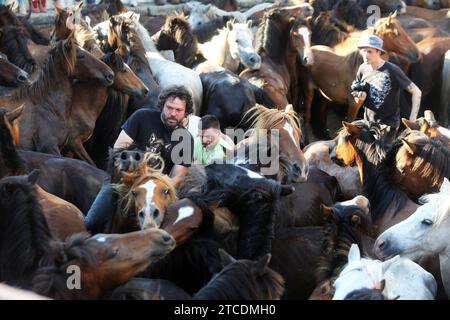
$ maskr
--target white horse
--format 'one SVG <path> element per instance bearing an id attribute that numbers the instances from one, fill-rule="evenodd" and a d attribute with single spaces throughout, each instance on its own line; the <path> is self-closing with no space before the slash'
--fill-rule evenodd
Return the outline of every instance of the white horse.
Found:
<path id="1" fill-rule="evenodd" d="M 208 42 L 198 45 L 199 50 L 207 60 L 214 64 L 225 68 L 235 73 L 237 72 L 240 62 L 247 68 L 251 70 L 258 70 L 261 65 L 261 58 L 257 52 L 253 45 L 253 34 L 250 29 L 252 22 L 250 21 L 246 23 L 235 23 L 228 21 L 225 27 L 219 31 L 219 34 L 215 36 Z"/>
<path id="2" fill-rule="evenodd" d="M 409 258 L 416 261 L 422 257 L 439 254 L 440 266 L 442 280 L 447 294 L 450 298 L 450 244 L 449 240 L 450 236 L 450 184 L 449 179 L 445 178 L 439 193 L 431 194 L 421 197 L 419 201 L 426 204 L 419 207 L 410 217 L 386 230 L 379 236 L 375 243 L 375 252 L 379 258 L 383 258 L 398 254 Z"/>
<path id="3" fill-rule="evenodd" d="M 198 115 L 200 114 L 203 95 L 203 87 L 199 76 L 196 72 L 177 63 L 168 60 L 157 50 L 153 41 L 146 30 L 139 21 L 140 14 L 127 12 L 119 15 L 119 16 L 123 16 L 131 20 L 136 31 L 146 51 L 146 56 L 155 80 L 161 88 L 162 90 L 172 86 L 183 86 L 190 90 L 193 96 L 194 114 Z M 109 21 L 105 21 L 95 26 L 94 29 L 100 37 L 108 34 Z"/>
<path id="4" fill-rule="evenodd" d="M 436 282 L 433 276 L 417 264 L 406 258 L 396 256 L 386 261 L 373 260 L 360 257 L 360 252 L 357 245 L 353 244 L 350 249 L 348 256 L 348 263 L 334 283 L 335 289 L 333 300 L 342 300 L 350 293 L 356 290 L 365 288 L 370 289 L 376 289 L 380 290 L 386 299 L 413 300 L 433 300 L 436 294 L 437 286 Z"/>

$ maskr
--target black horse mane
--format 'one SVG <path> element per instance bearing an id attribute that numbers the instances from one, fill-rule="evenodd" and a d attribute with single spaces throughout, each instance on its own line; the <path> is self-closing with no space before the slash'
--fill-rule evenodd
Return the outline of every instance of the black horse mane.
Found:
<path id="1" fill-rule="evenodd" d="M 110 52 L 105 54 L 101 57 L 101 60 L 105 63 L 109 65 L 110 62 L 113 57 L 115 60 L 115 64 L 118 71 L 122 71 L 125 70 L 125 65 L 123 60 L 121 56 L 114 52 Z"/>
<path id="2" fill-rule="evenodd" d="M 384 212 L 390 207 L 393 202 L 394 206 L 393 210 L 397 212 L 405 206 L 408 199 L 407 195 L 393 182 L 391 172 L 392 168 L 395 168 L 396 162 L 396 155 L 402 144 L 398 139 L 392 146 L 386 155 L 386 158 L 381 162 L 379 166 L 370 170 L 364 174 L 364 189 L 369 200 L 370 198 L 372 218 L 375 221 L 381 218 Z"/>
<path id="3" fill-rule="evenodd" d="M 334 18 L 332 18 L 328 12 L 321 12 L 317 17 L 311 20 L 311 40 L 313 44 L 322 45 L 333 46 L 341 42 L 346 39 L 349 35 L 348 33 L 352 31 L 350 27 Z"/>
<path id="4" fill-rule="evenodd" d="M 1 178 L 7 175 L 13 175 L 24 174 L 26 171 L 26 165 L 24 160 L 20 156 L 17 152 L 16 148 L 13 141 L 13 138 L 10 131 L 4 122 L 5 115 L 9 111 L 3 108 L 0 108 L 0 178 Z"/>
<path id="5" fill-rule="evenodd" d="M 24 32 L 21 28 L 12 25 L 8 25 L 3 27 L 2 33 L 0 37 L 0 48 L 3 53 L 7 55 L 10 62 L 18 66 L 26 71 L 30 73 L 34 70 L 36 63 L 28 50 L 26 37 Z"/>
<path id="6" fill-rule="evenodd" d="M 199 300 L 272 300 L 279 299 L 284 292 L 284 279 L 280 274 L 270 268 L 266 267 L 263 273 L 257 271 L 257 267 L 258 261 L 246 260 L 238 260 L 225 266 L 223 270 L 212 278 L 210 282 L 197 293 L 195 294 L 194 299 Z"/>
<path id="7" fill-rule="evenodd" d="M 159 50 L 164 49 L 170 49 L 174 50 L 175 60 L 183 66 L 192 67 L 200 62 L 205 61 L 204 57 L 198 53 L 197 40 L 195 36 L 192 32 L 186 17 L 183 13 L 179 13 L 175 12 L 175 13 L 167 17 L 166 21 L 162 29 L 156 45 Z"/>
<path id="8" fill-rule="evenodd" d="M 349 0 L 340 0 L 333 6 L 334 17 L 338 19 L 342 20 L 358 29 L 363 30 L 367 28 L 366 21 L 366 15 L 363 10 L 356 2 Z"/>
<path id="9" fill-rule="evenodd" d="M 13 176 L 0 179 L 0 280 L 15 285 L 29 286 L 32 274 L 37 269 L 40 257 L 46 252 L 50 238 L 50 232 L 37 197 L 34 185 L 28 181 L 27 176 Z"/>
<path id="10" fill-rule="evenodd" d="M 279 9 L 275 8 L 265 13 L 256 35 L 256 49 L 259 54 L 264 51 L 275 61 L 279 63 L 282 61 L 288 41 L 289 35 L 288 29 L 289 31 L 292 25 L 290 24 L 285 16 Z"/>
<path id="11" fill-rule="evenodd" d="M 94 253 L 86 246 L 84 246 L 85 241 L 91 236 L 87 233 L 79 233 L 71 236 L 65 242 L 59 241 L 51 241 L 48 249 L 40 262 L 40 267 L 36 272 L 33 278 L 33 291 L 46 296 L 61 300 L 65 300 L 77 298 L 80 290 L 69 290 L 67 286 L 67 279 L 71 274 L 67 272 L 69 265 L 78 265 L 81 269 L 85 266 L 95 267 L 98 262 Z"/>
<path id="12" fill-rule="evenodd" d="M 329 220 L 325 226 L 325 233 L 322 245 L 322 252 L 317 265 L 316 277 L 317 283 L 321 282 L 332 277 L 336 277 L 340 274 L 341 268 L 348 262 L 348 253 L 352 244 L 355 243 L 362 249 L 362 242 L 360 234 L 364 234 L 371 235 L 372 221 L 370 215 L 363 212 L 361 208 L 355 205 L 349 206 L 343 206 L 335 203 L 332 207 L 333 215 L 327 219 Z M 359 219 L 358 222 L 351 221 L 356 215 Z"/>
<path id="13" fill-rule="evenodd" d="M 216 242 L 212 240 L 204 238 L 195 238 L 188 241 L 184 244 L 175 248 L 169 255 L 153 263 L 140 277 L 166 279 L 176 284 L 189 294 L 194 294 L 208 282 L 214 274 L 220 271 L 222 267 L 218 249 L 222 247 Z"/>

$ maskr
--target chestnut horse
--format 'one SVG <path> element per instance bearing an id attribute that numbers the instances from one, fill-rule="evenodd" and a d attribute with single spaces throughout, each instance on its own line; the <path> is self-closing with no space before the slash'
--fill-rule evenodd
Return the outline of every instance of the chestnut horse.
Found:
<path id="1" fill-rule="evenodd" d="M 144 172 L 141 175 L 139 171 L 133 173 L 122 179 L 122 183 L 115 185 L 115 190 L 118 196 L 118 200 L 117 207 L 111 218 L 107 223 L 105 227 L 106 233 L 122 233 L 156 227 L 160 226 L 169 205 L 176 200 L 175 190 L 168 177 L 158 172 L 148 170 L 145 166 Z"/>
<path id="2" fill-rule="evenodd" d="M 283 110 L 289 103 L 293 104 L 295 110 L 298 110 L 300 106 L 299 97 L 299 64 L 307 65 L 312 63 L 313 57 L 310 47 L 311 31 L 308 23 L 299 13 L 283 8 L 277 8 L 266 12 L 257 33 L 257 51 L 261 58 L 261 66 L 259 70 L 253 70 L 245 69 L 239 76 L 248 79 L 250 83 L 265 90 L 273 102 L 273 106 Z"/>
<path id="3" fill-rule="evenodd" d="M 166 231 L 157 229 L 150 229 L 120 235 L 114 234 L 98 234 L 92 237 L 87 234 L 76 234 L 64 242 L 49 241 L 48 247 L 41 261 L 40 268 L 34 273 L 33 282 L 33 291 L 57 299 L 98 299 L 118 286 L 123 284 L 144 270 L 154 261 L 168 254 L 175 247 L 175 241 Z M 70 282 L 71 270 L 76 270 L 80 270 L 80 288 L 74 290 L 66 285 Z"/>
<path id="4" fill-rule="evenodd" d="M 21 133 L 19 144 L 21 148 L 60 155 L 60 149 L 67 139 L 67 128 L 69 119 L 72 94 L 72 79 L 100 81 L 105 85 L 112 85 L 114 78 L 114 74 L 108 66 L 77 45 L 72 38 L 60 42 L 50 51 L 48 60 L 37 81 L 29 86 L 19 88 L 11 94 L 0 97 L 0 103 L 11 109 L 20 104 L 25 104 L 23 115 L 19 121 Z"/>

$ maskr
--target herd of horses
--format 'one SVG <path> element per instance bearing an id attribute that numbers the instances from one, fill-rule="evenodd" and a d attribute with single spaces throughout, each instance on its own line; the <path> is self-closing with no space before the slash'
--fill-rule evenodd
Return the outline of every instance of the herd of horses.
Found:
<path id="1" fill-rule="evenodd" d="M 186 3 L 187 12 L 175 12 L 156 24 L 125 8 L 119 0 L 109 1 L 96 5 L 55 8 L 56 15 L 51 34 L 36 29 L 24 18 L 15 16 L 8 6 L 0 5 L 0 237 L 0 282 L 55 299 L 391 299 L 442 299 L 450 296 L 447 237 L 450 208 L 450 131 L 447 127 L 449 110 L 450 61 L 445 54 L 450 48 L 448 11 L 409 6 L 398 0 L 356 1 L 313 1 L 299 4 L 263 3 L 243 12 L 192 2 Z M 193 93 L 195 115 L 213 114 L 219 118 L 223 129 L 231 127 L 248 130 L 243 141 L 236 141 L 235 154 L 223 164 L 191 165 L 182 185 L 175 189 L 167 175 L 161 174 L 164 162 L 157 154 L 135 148 L 111 149 L 124 121 L 139 108 L 155 108 L 159 91 L 173 85 L 183 85 Z M 386 125 L 358 120 L 360 107 L 350 94 L 350 85 L 362 60 L 355 47 L 359 37 L 372 32 L 383 39 L 387 58 L 400 66 L 422 90 L 427 111 L 417 121 L 402 120 L 404 130 L 393 143 L 388 143 Z M 104 183 L 113 188 L 113 209 L 106 223 L 98 230 L 86 230 L 85 217 Z M 345 120 L 335 138 L 308 143 L 311 138 L 327 138 L 327 111 L 332 104 L 344 106 Z M 377 4 L 386 15 L 366 30 L 364 9 L 370 4 Z M 81 288 L 73 290 L 67 286 L 73 266 L 80 270 Z M 254 155 L 269 154 L 278 166 L 276 173 L 267 171 L 269 165 Z M 409 99 L 402 97 L 401 108 L 406 113 Z M 429 6 L 430 2 L 414 1 L 416 5 Z"/>

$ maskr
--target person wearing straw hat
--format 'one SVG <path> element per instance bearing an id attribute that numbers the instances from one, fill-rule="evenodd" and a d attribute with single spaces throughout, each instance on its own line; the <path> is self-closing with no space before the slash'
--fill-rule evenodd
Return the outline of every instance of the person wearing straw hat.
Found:
<path id="1" fill-rule="evenodd" d="M 400 110 L 399 101 L 401 90 L 406 90 L 412 94 L 412 105 L 409 119 L 413 122 L 416 118 L 420 107 L 421 95 L 421 91 L 404 73 L 398 66 L 382 59 L 381 55 L 386 52 L 383 48 L 383 40 L 375 35 L 364 35 L 360 40 L 358 46 L 364 61 L 359 67 L 356 78 L 351 87 L 354 98 L 357 103 L 363 102 L 364 110 L 364 119 L 369 121 L 380 122 L 389 126 L 389 136 L 394 139 L 400 124 Z"/>

